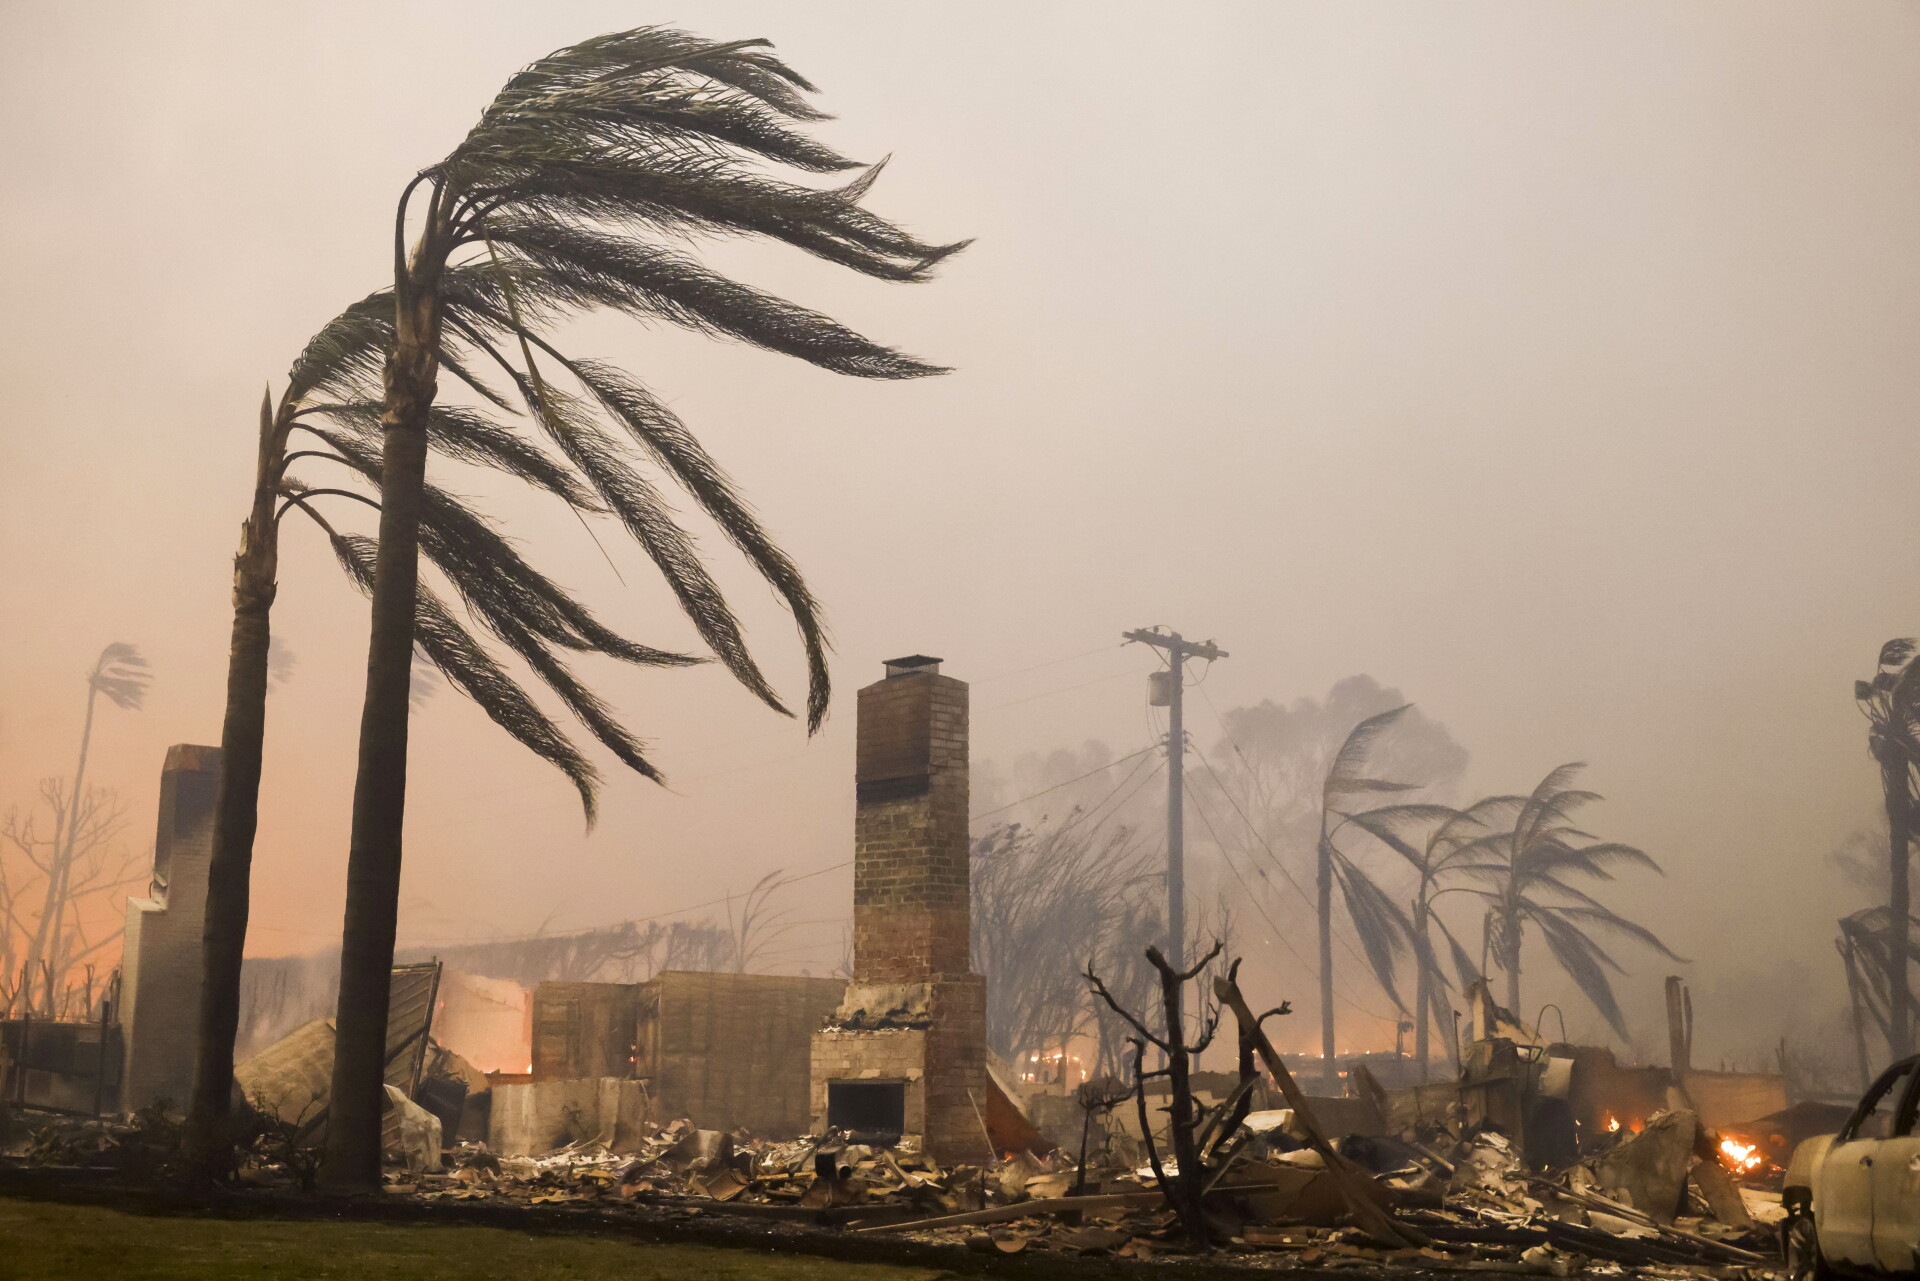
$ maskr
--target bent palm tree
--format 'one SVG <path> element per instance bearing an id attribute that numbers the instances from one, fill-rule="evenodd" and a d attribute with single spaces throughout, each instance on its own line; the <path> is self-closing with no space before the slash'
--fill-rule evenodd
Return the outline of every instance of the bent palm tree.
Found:
<path id="1" fill-rule="evenodd" d="M 1351 813 L 1336 808 L 1341 798 L 1416 790 L 1424 784 L 1379 779 L 1367 775 L 1368 756 L 1378 739 L 1413 706 L 1406 704 L 1360 721 L 1348 734 L 1322 782 L 1317 850 L 1316 901 L 1319 952 L 1323 1072 L 1329 1086 L 1336 1080 L 1332 913 L 1332 890 L 1337 881 L 1347 913 L 1374 976 L 1398 1009 L 1406 1009 L 1397 991 L 1396 973 L 1399 956 L 1405 952 L 1413 926 L 1397 902 L 1339 847 L 1337 836 L 1350 823 L 1374 835 L 1391 831 L 1400 822 L 1437 820 L 1452 812 L 1443 807 L 1413 804 L 1383 806 Z"/>
<path id="2" fill-rule="evenodd" d="M 802 95 L 813 87 L 755 40 L 721 43 L 649 27 L 595 38 L 549 55 L 512 78 L 453 153 L 406 185 L 395 216 L 393 329 L 380 410 L 382 502 L 373 583 L 372 629 L 354 798 L 327 1171 L 336 1187 L 376 1183 L 386 1007 L 402 852 L 409 682 L 419 553 L 432 499 L 423 479 L 430 424 L 443 368 L 484 398 L 503 403 L 472 369 L 493 366 L 506 376 L 536 425 L 654 561 L 717 658 L 770 706 L 785 710 L 751 658 L 730 608 L 653 485 L 629 470 L 611 422 L 708 513 L 793 612 L 809 662 L 808 728 L 818 727 L 827 705 L 826 643 L 815 603 L 794 566 L 767 537 L 718 467 L 666 407 L 616 368 L 563 355 L 544 336 L 561 318 L 599 307 L 743 340 L 838 372 L 873 378 L 911 378 L 941 371 L 864 339 L 826 317 L 727 279 L 656 239 L 705 234 L 767 237 L 876 278 L 918 282 L 959 245 L 927 245 L 859 205 L 878 168 L 835 190 L 794 185 L 760 171 L 761 160 L 819 174 L 855 166 L 786 123 L 822 118 Z M 564 391 L 543 378 L 535 352 L 578 388 Z M 421 220 L 411 253 L 404 241 L 417 196 Z"/>
<path id="3" fill-rule="evenodd" d="M 1869 721 L 1869 748 L 1880 768 L 1889 837 L 1889 936 L 1887 976 L 1891 985 L 1888 1030 L 1891 1056 L 1897 1059 L 1908 1054 L 1911 1042 L 1909 957 L 1911 950 L 1909 926 L 1911 907 L 1910 873 L 1916 761 L 1920 756 L 1920 665 L 1916 660 L 1916 642 L 1909 638 L 1889 641 L 1882 648 L 1874 679 L 1855 683 L 1855 701 Z"/>
<path id="4" fill-rule="evenodd" d="M 1483 856 L 1454 866 L 1458 873 L 1479 879 L 1489 887 L 1472 891 L 1487 902 L 1486 948 L 1508 979 L 1507 1008 L 1519 1015 L 1521 956 L 1526 927 L 1537 927 L 1554 959 L 1620 1036 L 1626 1037 L 1625 1025 L 1606 972 L 1626 973 L 1594 936 L 1602 932 L 1640 943 L 1675 961 L 1682 960 L 1649 930 L 1622 917 L 1570 882 L 1577 878 L 1611 881 L 1616 867 L 1635 866 L 1661 873 L 1658 863 L 1637 847 L 1601 841 L 1569 824 L 1574 812 L 1602 797 L 1569 785 L 1584 763 L 1565 764 L 1550 772 L 1522 803 L 1511 829 L 1476 843 Z"/>
<path id="5" fill-rule="evenodd" d="M 281 520 L 295 507 L 319 524 L 346 570 L 363 591 L 371 585 L 372 551 L 366 538 L 337 530 L 316 505 L 337 496 L 379 506 L 355 491 L 308 487 L 288 470 L 303 458 L 346 465 L 358 478 L 379 484 L 370 442 L 377 438 L 377 369 L 392 327 L 367 318 L 391 312 L 391 295 L 382 293 L 363 301 L 327 326 L 295 363 L 277 405 L 270 396 L 261 403 L 253 503 L 235 560 L 234 615 L 222 740 L 223 766 L 216 808 L 203 935 L 203 983 L 189 1130 L 195 1164 L 204 1175 L 219 1172 L 226 1136 L 272 652 L 269 618 L 275 597 Z M 672 666 L 699 661 L 625 641 L 528 565 L 482 518 L 435 489 L 426 529 L 437 563 L 481 626 L 522 654 L 569 705 L 582 704 L 597 714 L 584 718 L 590 731 L 634 769 L 651 772 L 630 735 L 579 688 L 551 651 L 596 652 L 641 665 Z M 588 823 L 594 818 L 599 772 L 433 592 L 422 586 L 416 591 L 417 646 L 429 661 L 517 740 L 566 774 L 579 791 Z M 547 491 L 581 514 L 604 510 L 565 468 L 480 412 L 436 406 L 429 419 L 430 446 L 445 459 L 492 468 Z M 303 430 L 327 448 L 291 450 L 290 439 Z"/>

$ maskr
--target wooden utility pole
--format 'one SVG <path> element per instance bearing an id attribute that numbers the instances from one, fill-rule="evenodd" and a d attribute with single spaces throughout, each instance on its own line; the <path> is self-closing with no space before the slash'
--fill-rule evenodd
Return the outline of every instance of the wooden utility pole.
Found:
<path id="1" fill-rule="evenodd" d="M 1195 657 L 1209 662 L 1229 656 L 1210 640 L 1198 643 L 1186 641 L 1179 633 L 1155 628 L 1123 632 L 1126 641 L 1143 643 L 1165 651 L 1170 670 L 1154 675 L 1165 683 L 1155 691 L 1154 704 L 1169 707 L 1167 746 L 1168 768 L 1167 839 L 1168 942 L 1166 958 L 1176 971 L 1184 967 L 1183 761 L 1185 740 L 1183 721 L 1183 669 L 1185 660 Z"/>

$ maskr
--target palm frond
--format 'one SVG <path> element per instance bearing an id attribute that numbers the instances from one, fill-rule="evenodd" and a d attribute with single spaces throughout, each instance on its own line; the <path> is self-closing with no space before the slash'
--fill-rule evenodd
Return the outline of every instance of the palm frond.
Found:
<path id="1" fill-rule="evenodd" d="M 1536 919 L 1552 956 L 1622 1039 L 1628 1037 L 1624 1021 L 1605 968 L 1619 969 L 1605 952 L 1579 931 L 1562 921 L 1549 916 Z"/>
<path id="2" fill-rule="evenodd" d="M 1405 1006 L 1396 989 L 1397 959 L 1407 948 L 1412 929 L 1410 921 L 1399 905 L 1347 858 L 1336 851 L 1332 860 L 1336 880 L 1341 889 L 1344 902 L 1369 964 L 1377 980 L 1398 1008 L 1404 1011 Z"/>
<path id="3" fill-rule="evenodd" d="M 1418 870 L 1427 871 L 1425 850 L 1416 847 L 1400 834 L 1404 828 L 1424 823 L 1446 822 L 1457 816 L 1457 812 L 1445 806 L 1408 804 L 1381 807 L 1354 813 L 1335 811 L 1344 821 L 1353 823 L 1399 854 Z"/>
<path id="4" fill-rule="evenodd" d="M 513 249 L 538 270 L 516 276 L 536 294 L 564 289 L 567 300 L 656 317 L 697 332 L 738 339 L 839 373 L 862 377 L 892 379 L 920 377 L 947 371 L 871 341 L 827 316 L 722 276 L 690 257 L 665 248 L 587 228 L 524 214 L 488 219 L 485 233 L 496 245 Z"/>
<path id="5" fill-rule="evenodd" d="M 828 173 L 855 167 L 859 163 L 788 125 L 789 113 L 770 106 L 757 95 L 694 69 L 677 57 L 668 63 L 615 65 L 588 77 L 541 75 L 538 87 L 509 84 L 443 167 L 464 180 L 482 179 L 496 167 L 520 164 L 554 154 L 626 154 L 673 151 L 722 157 L 743 153 L 809 172 Z M 726 61 L 725 54 L 708 54 L 705 64 L 717 67 Z"/>
<path id="6" fill-rule="evenodd" d="M 1677 954 L 1649 929 L 1626 919 L 1599 904 L 1578 906 L 1554 906 L 1545 910 L 1562 921 L 1587 923 L 1631 939 L 1659 952 L 1670 960 L 1685 963 L 1687 959 Z"/>
<path id="7" fill-rule="evenodd" d="M 613 367 L 595 362 L 563 360 L 565 366 L 700 504 L 734 545 L 785 602 L 799 631 L 809 671 L 808 731 L 818 730 L 827 710 L 830 689 L 827 657 L 830 645 L 821 608 L 798 569 L 769 536 L 725 473 L 667 407 Z"/>
<path id="8" fill-rule="evenodd" d="M 300 405 L 310 397 L 321 394 L 347 398 L 378 394 L 385 357 L 393 339 L 394 305 L 391 289 L 382 289 L 350 305 L 314 335 L 290 367 L 284 401 L 290 405 Z"/>
<path id="9" fill-rule="evenodd" d="M 427 412 L 428 445 L 446 457 L 499 471 L 555 495 L 577 511 L 588 514 L 604 513 L 605 507 L 580 484 L 572 472 L 515 433 L 504 428 L 476 410 L 460 406 L 437 403 Z M 353 432 L 375 449 L 380 437 L 382 404 L 374 400 L 312 404 L 303 412 L 323 416 Z"/>
<path id="10" fill-rule="evenodd" d="M 556 51 L 532 63 L 510 79 L 484 113 L 474 133 L 484 137 L 484 131 L 527 110 L 552 110 L 551 104 L 564 104 L 570 93 L 626 78 L 674 70 L 707 78 L 748 95 L 769 109 L 796 120 L 828 119 L 801 94 L 815 92 L 815 87 L 770 51 L 771 43 L 761 38 L 722 42 L 709 40 L 663 26 L 648 26 L 598 36 Z"/>
<path id="11" fill-rule="evenodd" d="M 482 337 L 469 331 L 469 339 L 488 353 L 516 384 L 529 411 L 556 445 L 580 471 L 652 559 L 704 641 L 734 676 L 771 708 L 790 715 L 751 657 L 739 623 L 699 555 L 696 541 L 671 518 L 671 508 L 653 484 L 629 466 L 618 447 L 594 421 L 578 397 L 547 385 L 538 389 Z"/>
<path id="12" fill-rule="evenodd" d="M 436 485 L 423 486 L 421 549 L 440 568 L 470 608 L 504 641 L 508 632 L 526 632 L 544 642 L 579 651 L 597 652 L 640 666 L 690 666 L 704 660 L 639 644 L 610 631 L 584 606 L 526 562 L 486 520 Z M 377 485 L 381 462 L 370 446 L 346 434 L 314 427 L 313 432 L 329 443 L 366 479 Z"/>
<path id="13" fill-rule="evenodd" d="M 88 677 L 89 687 L 105 696 L 118 707 L 128 710 L 140 710 L 152 678 L 148 664 L 136 646 L 122 642 L 113 642 L 104 647 Z"/>
<path id="14" fill-rule="evenodd" d="M 1572 762 L 1555 767 L 1536 787 L 1525 803 L 1515 824 L 1515 831 L 1522 846 L 1532 839 L 1534 832 L 1552 818 L 1563 817 L 1574 808 L 1598 797 L 1590 793 L 1568 790 L 1572 779 L 1586 767 L 1584 762 Z"/>
<path id="15" fill-rule="evenodd" d="M 1482 976 L 1469 954 L 1445 922 L 1436 915 L 1429 918 L 1440 931 L 1448 945 L 1451 959 L 1455 967 L 1461 988 L 1468 987 Z"/>
<path id="16" fill-rule="evenodd" d="M 1407 704 L 1361 720 L 1348 734 L 1337 754 L 1323 784 L 1323 793 L 1327 796 L 1374 790 L 1403 790 L 1411 785 L 1395 783 L 1384 784 L 1380 781 L 1367 778 L 1364 773 L 1367 756 L 1374 744 L 1413 705 Z"/>
<path id="17" fill-rule="evenodd" d="M 1524 880 L 1543 874 L 1560 875 L 1571 873 L 1603 880 L 1614 880 L 1614 869 L 1623 866 L 1639 867 L 1660 874 L 1664 874 L 1658 862 L 1638 848 L 1619 843 L 1599 843 L 1575 847 L 1557 840 L 1552 843 L 1525 851 L 1522 857 L 1520 874 Z"/>
<path id="18" fill-rule="evenodd" d="M 416 599 L 415 642 L 448 682 L 472 699 L 497 725 L 540 758 L 560 769 L 577 788 L 589 826 L 596 818 L 599 771 L 577 751 L 573 743 L 434 596 L 422 586 Z M 372 540 L 356 535 L 326 531 L 336 556 L 361 590 L 371 593 L 376 548 Z"/>
<path id="19" fill-rule="evenodd" d="M 475 174 L 477 185 L 499 191 L 489 212 L 537 208 L 549 218 L 594 223 L 679 236 L 722 233 L 764 237 L 875 278 L 903 282 L 926 281 L 941 261 L 964 248 L 967 242 L 940 245 L 923 242 L 840 193 L 787 184 L 709 157 L 653 157 L 645 164 L 605 160 L 560 160 Z"/>

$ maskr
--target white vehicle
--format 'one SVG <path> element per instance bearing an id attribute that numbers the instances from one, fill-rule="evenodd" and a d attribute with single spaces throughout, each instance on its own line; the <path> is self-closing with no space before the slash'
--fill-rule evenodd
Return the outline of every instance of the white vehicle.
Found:
<path id="1" fill-rule="evenodd" d="M 1791 1213 L 1782 1225 L 1782 1249 L 1794 1281 L 1825 1281 L 1839 1274 L 1860 1271 L 1911 1276 L 1920 1273 L 1920 1127 L 1916 1127 L 1916 1109 L 1920 1107 L 1920 1055 L 1894 1064 L 1871 1086 L 1839 1134 L 1808 1139 L 1797 1147 L 1790 1161 L 1781 1198 Z"/>

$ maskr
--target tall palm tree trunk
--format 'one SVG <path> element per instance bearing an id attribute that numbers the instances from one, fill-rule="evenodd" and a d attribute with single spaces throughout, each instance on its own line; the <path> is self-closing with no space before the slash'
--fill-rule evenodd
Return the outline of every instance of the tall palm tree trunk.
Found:
<path id="1" fill-rule="evenodd" d="M 1323 819 L 1318 852 L 1317 884 L 1318 948 L 1324 1085 L 1331 1094 L 1337 1085 L 1338 1075 L 1335 1054 L 1335 1030 L 1333 964 L 1331 928 L 1332 920 L 1332 854 Z"/>
<path id="2" fill-rule="evenodd" d="M 1888 758 L 1882 762 L 1884 800 L 1888 817 L 1890 874 L 1888 967 L 1889 973 L 1889 1056 L 1896 1060 L 1908 1054 L 1911 1048 L 1909 959 L 1910 955 L 1910 831 L 1912 807 L 1907 763 L 1897 750 L 1889 747 Z"/>
<path id="3" fill-rule="evenodd" d="M 1428 912 L 1424 891 L 1414 904 L 1413 937 L 1416 951 L 1415 962 L 1417 968 L 1415 1014 L 1415 1058 L 1419 1066 L 1420 1081 L 1428 1081 L 1430 1048 L 1429 1023 L 1433 1001 L 1432 984 L 1432 955 L 1428 921 Z"/>
<path id="4" fill-rule="evenodd" d="M 436 194 L 414 262 L 396 275 L 396 343 L 386 366 L 380 515 L 367 676 L 353 805 L 326 1165 L 327 1184 L 340 1189 L 378 1187 L 390 971 L 396 934 L 406 790 L 409 703 L 428 416 L 436 391 L 440 320 L 439 261 L 444 252 L 441 203 Z"/>
<path id="5" fill-rule="evenodd" d="M 1521 924 L 1517 907 L 1509 906 L 1505 921 L 1505 936 L 1502 947 L 1504 953 L 1503 964 L 1507 977 L 1507 1008 L 1515 1019 L 1520 1019 L 1521 939 Z"/>
<path id="6" fill-rule="evenodd" d="M 277 589 L 277 527 L 275 505 L 282 442 L 269 398 L 262 401 L 254 502 L 235 558 L 234 605 L 220 774 L 202 940 L 203 974 L 195 1066 L 188 1123 L 189 1154 L 196 1170 L 204 1176 L 218 1175 L 225 1154 L 240 1003 L 241 972 L 249 914 L 250 872 L 257 822 L 270 657 L 270 613 Z"/>

